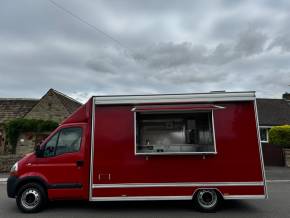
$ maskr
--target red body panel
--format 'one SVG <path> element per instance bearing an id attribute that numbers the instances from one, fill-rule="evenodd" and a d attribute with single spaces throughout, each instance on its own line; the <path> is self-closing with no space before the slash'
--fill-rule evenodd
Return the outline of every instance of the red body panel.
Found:
<path id="1" fill-rule="evenodd" d="M 95 146 L 93 184 L 151 183 L 173 183 L 192 182 L 196 183 L 219 182 L 263 182 L 263 178 L 256 127 L 256 123 L 254 107 L 254 102 L 236 102 L 230 103 L 217 104 L 225 107 L 225 109 L 214 111 L 214 123 L 216 142 L 217 154 L 207 155 L 156 155 L 152 156 L 148 155 L 135 155 L 134 150 L 134 113 L 131 111 L 134 106 L 108 106 L 96 107 L 95 118 Z M 181 195 L 192 195 L 195 187 L 189 188 L 137 188 L 133 188 L 94 189 L 93 193 L 93 197 L 101 196 L 144 195 Z M 250 187 L 242 188 L 238 186 L 236 187 L 220 187 L 221 191 L 233 195 L 240 193 L 260 195 L 264 195 L 264 187 Z"/>

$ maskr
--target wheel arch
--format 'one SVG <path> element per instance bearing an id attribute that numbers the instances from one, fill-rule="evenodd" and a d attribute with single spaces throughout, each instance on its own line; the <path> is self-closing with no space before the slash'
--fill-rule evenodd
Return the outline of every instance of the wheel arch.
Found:
<path id="1" fill-rule="evenodd" d="M 16 186 L 15 193 L 17 195 L 20 188 L 24 185 L 30 183 L 36 183 L 42 186 L 44 189 L 47 195 L 47 193 L 48 185 L 46 181 L 40 177 L 38 176 L 27 176 L 29 177 L 25 177 L 21 179 L 20 180 L 17 184 Z"/>

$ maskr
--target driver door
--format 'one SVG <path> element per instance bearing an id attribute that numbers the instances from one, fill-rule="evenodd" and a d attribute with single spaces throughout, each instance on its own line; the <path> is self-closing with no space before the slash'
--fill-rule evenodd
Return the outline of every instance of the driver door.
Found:
<path id="1" fill-rule="evenodd" d="M 58 199 L 73 199 L 71 198 L 80 199 L 83 197 L 84 178 L 87 178 L 84 174 L 84 162 L 85 130 L 86 125 L 80 125 L 76 126 L 67 126 L 60 129 L 45 143 L 43 150 L 43 157 L 39 158 L 41 163 L 42 164 L 37 164 L 38 171 L 45 176 L 48 182 L 48 193 L 51 198 Z"/>

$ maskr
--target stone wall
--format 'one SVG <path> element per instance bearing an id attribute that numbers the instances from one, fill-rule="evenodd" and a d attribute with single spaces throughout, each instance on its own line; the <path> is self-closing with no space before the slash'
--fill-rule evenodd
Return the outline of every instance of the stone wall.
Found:
<path id="1" fill-rule="evenodd" d="M 35 135 L 33 133 L 29 132 L 27 133 L 23 133 L 19 136 L 17 145 L 16 150 L 16 154 L 25 154 L 29 153 L 33 151 L 35 146 Z"/>
<path id="2" fill-rule="evenodd" d="M 22 155 L 0 155 L 0 173 L 5 172 L 9 172 L 14 163 L 16 162 L 24 156 Z"/>
<path id="3" fill-rule="evenodd" d="M 44 132 L 36 134 L 37 133 L 31 132 L 26 132 L 28 133 L 23 133 L 19 136 L 16 149 L 16 154 L 20 155 L 24 155 L 30 153 L 34 151 L 36 145 L 42 142 L 50 133 L 48 132 Z"/>

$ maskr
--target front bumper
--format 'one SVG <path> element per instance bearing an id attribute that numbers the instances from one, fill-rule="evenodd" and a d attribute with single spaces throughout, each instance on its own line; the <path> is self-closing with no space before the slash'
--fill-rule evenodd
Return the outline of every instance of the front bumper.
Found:
<path id="1" fill-rule="evenodd" d="M 8 180 L 7 181 L 7 193 L 8 197 L 13 198 L 15 198 L 16 194 L 17 189 L 16 191 L 16 189 L 18 184 L 20 180 L 17 176 L 9 176 Z"/>

